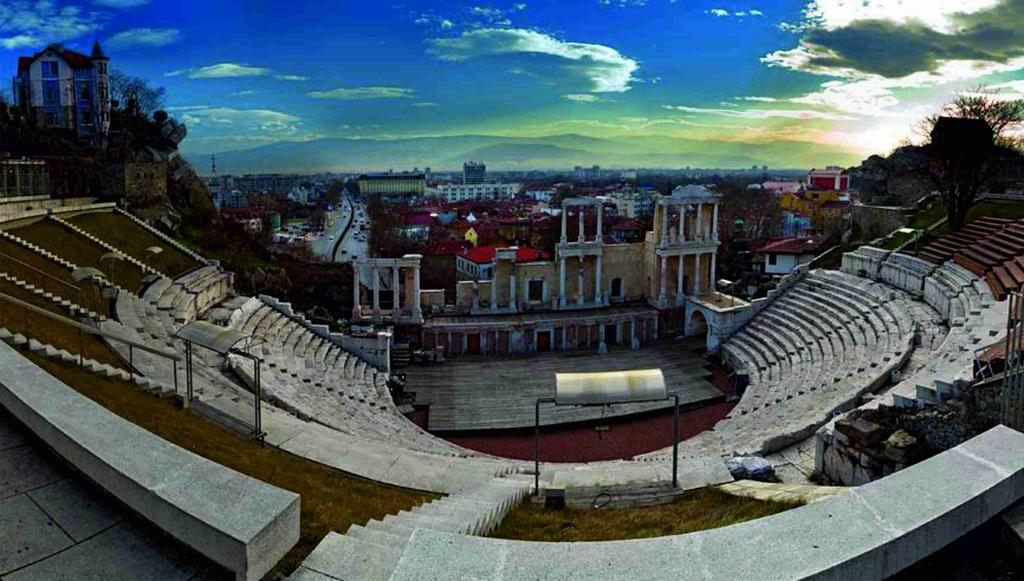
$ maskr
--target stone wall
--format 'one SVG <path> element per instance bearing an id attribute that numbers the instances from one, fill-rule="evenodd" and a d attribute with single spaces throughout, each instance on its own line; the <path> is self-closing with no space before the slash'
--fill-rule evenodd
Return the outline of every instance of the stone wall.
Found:
<path id="1" fill-rule="evenodd" d="M 952 400 L 938 407 L 918 408 L 899 408 L 884 406 L 856 410 L 837 420 L 832 431 L 819 431 L 816 441 L 822 479 L 830 483 L 852 486 L 857 486 L 882 478 L 911 464 L 956 446 L 998 424 L 1000 415 L 1000 381 L 969 387 L 962 400 Z"/>
<path id="2" fill-rule="evenodd" d="M 851 213 L 853 223 L 860 231 L 860 239 L 865 240 L 870 240 L 884 236 L 893 231 L 904 226 L 907 222 L 907 214 L 905 208 L 889 206 L 877 206 L 857 204 L 852 206 Z"/>

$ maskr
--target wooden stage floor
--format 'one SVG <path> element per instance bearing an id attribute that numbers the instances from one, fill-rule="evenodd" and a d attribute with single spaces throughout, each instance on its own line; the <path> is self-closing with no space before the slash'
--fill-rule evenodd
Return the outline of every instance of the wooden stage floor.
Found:
<path id="1" fill-rule="evenodd" d="M 416 406 L 429 405 L 428 430 L 436 431 L 503 429 L 532 427 L 534 423 L 534 406 L 538 398 L 555 396 L 555 373 L 617 371 L 660 368 L 663 372 L 669 393 L 679 393 L 682 407 L 724 400 L 724 394 L 712 384 L 708 361 L 699 354 L 704 341 L 670 341 L 646 346 L 636 351 L 620 348 L 603 355 L 594 352 L 546 353 L 514 358 L 494 356 L 462 356 L 442 364 L 410 366 L 399 371 L 407 374 L 406 393 L 416 393 Z M 608 407 L 573 407 L 542 404 L 540 417 L 542 426 L 596 420 L 670 408 L 670 401 L 623 404 Z"/>

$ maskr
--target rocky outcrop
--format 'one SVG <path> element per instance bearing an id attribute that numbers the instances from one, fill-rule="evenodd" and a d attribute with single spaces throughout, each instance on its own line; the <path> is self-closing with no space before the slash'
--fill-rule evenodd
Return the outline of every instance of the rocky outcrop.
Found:
<path id="1" fill-rule="evenodd" d="M 921 198 L 929 195 L 934 189 L 928 170 L 928 159 L 923 148 L 915 146 L 904 146 L 897 149 L 887 157 L 874 155 L 863 161 L 861 165 L 850 170 L 853 186 L 861 192 L 864 201 L 868 204 L 911 207 Z"/>

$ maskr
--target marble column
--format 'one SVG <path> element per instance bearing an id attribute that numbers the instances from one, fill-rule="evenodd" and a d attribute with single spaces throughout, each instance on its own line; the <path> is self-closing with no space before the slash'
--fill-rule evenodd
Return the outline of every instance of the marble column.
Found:
<path id="1" fill-rule="evenodd" d="M 703 221 L 703 203 L 696 203 L 696 230 L 695 234 L 694 239 L 699 240 L 705 240 Z"/>
<path id="2" fill-rule="evenodd" d="M 559 299 L 559 307 L 564 307 L 566 304 L 566 256 L 560 256 L 560 272 Z"/>
<path id="3" fill-rule="evenodd" d="M 560 242 L 564 244 L 567 240 L 567 222 L 568 206 L 564 206 L 561 210 L 561 233 Z"/>
<path id="4" fill-rule="evenodd" d="M 418 262 L 413 269 L 413 302 L 412 313 L 414 318 L 418 319 L 422 318 L 421 299 L 421 290 L 420 267 Z"/>
<path id="5" fill-rule="evenodd" d="M 495 261 L 492 266 L 492 273 L 490 283 L 490 301 L 489 308 L 493 310 L 497 308 L 497 267 L 500 262 Z"/>
<path id="6" fill-rule="evenodd" d="M 360 301 L 361 303 L 360 290 L 360 268 L 357 262 L 353 262 L 353 318 L 360 318 L 361 314 Z"/>
<path id="7" fill-rule="evenodd" d="M 668 240 L 668 210 L 669 206 L 662 204 L 658 204 L 656 207 L 661 211 L 661 228 L 660 243 L 663 245 L 667 244 Z"/>
<path id="8" fill-rule="evenodd" d="M 712 291 L 717 289 L 716 275 L 716 271 L 717 253 L 711 253 L 710 274 L 710 282 Z"/>
<path id="9" fill-rule="evenodd" d="M 700 277 L 701 270 L 702 256 L 703 255 L 699 254 L 694 255 L 695 259 L 694 271 L 693 288 L 693 295 L 700 296 L 701 284 L 701 275 Z"/>
<path id="10" fill-rule="evenodd" d="M 718 241 L 719 239 L 718 221 L 719 211 L 719 205 L 717 202 L 713 204 L 712 232 L 713 232 L 712 236 L 713 240 Z"/>
<path id="11" fill-rule="evenodd" d="M 685 226 L 686 214 L 687 214 L 685 205 L 679 205 L 679 221 L 677 242 L 683 242 L 686 240 L 685 235 Z"/>
<path id="12" fill-rule="evenodd" d="M 400 278 L 400 269 L 397 265 L 392 268 L 392 293 L 393 297 L 392 312 L 392 317 L 396 320 L 400 318 L 402 312 L 401 307 Z"/>
<path id="13" fill-rule="evenodd" d="M 685 292 L 684 284 L 685 266 L 685 255 L 680 255 L 678 258 L 677 287 L 676 294 L 676 301 L 678 302 Z"/>
<path id="14" fill-rule="evenodd" d="M 595 256 L 595 303 L 602 304 L 602 255 Z"/>
<path id="15" fill-rule="evenodd" d="M 666 299 L 667 275 L 667 256 L 661 256 L 661 264 L 659 284 L 658 300 L 659 304 L 663 305 Z"/>
<path id="16" fill-rule="evenodd" d="M 510 284 L 509 291 L 509 307 L 513 310 L 517 310 L 517 280 L 514 271 L 510 271 L 509 284 Z M 510 267 L 514 267 L 510 263 Z"/>
<path id="17" fill-rule="evenodd" d="M 577 298 L 577 305 L 582 305 L 584 301 L 584 297 L 585 293 L 584 288 L 584 271 L 585 257 L 583 256 L 578 257 L 579 262 L 578 275 Z"/>
<path id="18" fill-rule="evenodd" d="M 578 214 L 578 241 L 582 243 L 585 241 L 584 226 L 584 206 L 577 206 Z"/>
<path id="19" fill-rule="evenodd" d="M 601 242 L 603 237 L 603 204 L 597 207 L 597 228 L 596 241 Z"/>
<path id="20" fill-rule="evenodd" d="M 379 274 L 376 265 L 371 267 L 372 278 L 373 300 L 373 304 L 374 316 L 378 315 L 380 310 L 379 297 Z"/>

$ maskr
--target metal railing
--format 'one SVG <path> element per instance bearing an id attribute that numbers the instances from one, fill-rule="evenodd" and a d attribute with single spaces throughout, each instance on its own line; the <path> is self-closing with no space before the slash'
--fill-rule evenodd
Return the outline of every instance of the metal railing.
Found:
<path id="1" fill-rule="evenodd" d="M 1024 295 L 1019 291 L 1008 293 L 1008 310 L 1005 345 L 1005 371 L 1001 393 L 1001 420 L 1003 424 L 1018 430 L 1024 429 L 1024 351 L 1021 346 L 1024 341 Z"/>
<path id="2" fill-rule="evenodd" d="M 137 373 L 134 367 L 134 350 L 140 350 L 167 359 L 171 360 L 174 388 L 176 395 L 178 391 L 177 362 L 181 360 L 180 356 L 175 353 L 167 352 L 103 330 L 57 314 L 4 293 L 0 293 L 0 300 L 8 302 L 26 310 L 59 322 L 77 331 L 78 335 L 78 354 L 79 365 L 84 365 L 83 332 L 121 343 L 128 347 L 128 370 L 132 381 Z"/>

